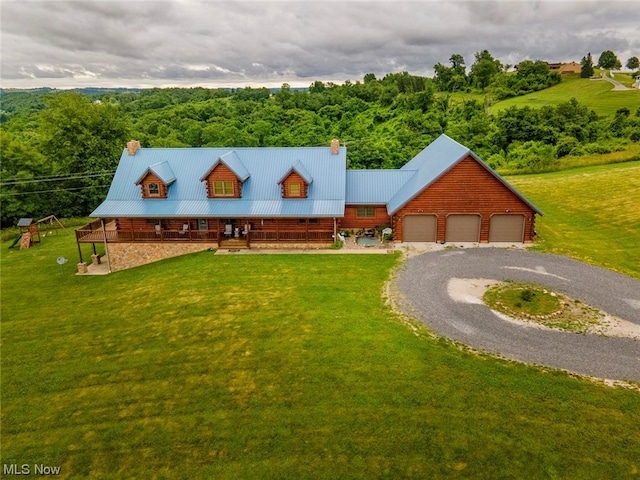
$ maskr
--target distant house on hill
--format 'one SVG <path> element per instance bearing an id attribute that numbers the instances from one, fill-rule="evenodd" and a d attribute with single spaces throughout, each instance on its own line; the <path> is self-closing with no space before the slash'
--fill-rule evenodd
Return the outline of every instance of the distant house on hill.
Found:
<path id="1" fill-rule="evenodd" d="M 445 135 L 441 135 L 399 170 L 346 170 L 346 149 L 334 139 L 329 147 L 263 148 L 141 148 L 139 142 L 130 141 L 123 153 L 106 199 L 91 215 L 97 220 L 77 230 L 76 236 L 81 257 L 81 243 L 103 244 L 113 271 L 183 253 L 211 248 L 270 248 L 300 246 L 328 246 L 345 230 L 369 230 L 382 225 L 392 228 L 395 242 L 529 242 L 533 240 L 535 215 L 542 212 L 467 148 Z"/>
<path id="2" fill-rule="evenodd" d="M 547 67 L 548 65 L 550 71 L 556 71 L 562 74 L 572 74 L 581 72 L 582 66 L 580 63 L 573 62 L 565 63 L 551 63 L 547 62 Z M 513 67 L 518 71 L 519 64 L 517 64 Z"/>

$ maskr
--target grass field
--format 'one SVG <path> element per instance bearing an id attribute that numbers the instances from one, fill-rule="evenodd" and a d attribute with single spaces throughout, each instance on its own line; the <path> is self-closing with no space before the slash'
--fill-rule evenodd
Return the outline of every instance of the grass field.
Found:
<path id="1" fill-rule="evenodd" d="M 383 301 L 383 284 L 401 261 L 394 255 L 291 255 L 217 256 L 207 251 L 101 277 L 74 276 L 77 250 L 72 236 L 46 236 L 41 245 L 25 251 L 9 250 L 5 241 L 0 252 L 2 340 L 2 464 L 62 466 L 60 478 L 346 479 L 357 478 L 572 478 L 637 478 L 640 474 L 640 392 L 609 387 L 559 372 L 532 367 L 473 353 L 404 323 Z M 638 240 L 640 231 L 637 195 L 640 179 L 640 162 L 508 178 L 547 213 L 538 224 L 542 249 L 575 256 L 640 278 Z M 61 255 L 71 259 L 62 269 L 55 261 Z"/>
<path id="2" fill-rule="evenodd" d="M 581 79 L 578 75 L 564 77 L 561 83 L 547 89 L 522 96 L 507 99 L 499 102 L 492 106 L 491 111 L 495 113 L 513 106 L 521 107 L 528 106 L 535 108 L 567 102 L 570 98 L 576 98 L 580 104 L 586 105 L 590 109 L 602 116 L 614 115 L 619 108 L 626 107 L 635 112 L 640 105 L 640 90 L 636 89 L 623 91 L 613 91 L 613 85 L 604 80 Z"/>
<path id="3" fill-rule="evenodd" d="M 545 174 L 505 177 L 546 214 L 536 219 L 536 228 L 539 234 L 538 248 L 557 254 L 567 255 L 587 262 L 640 278 L 640 205 L 638 194 L 640 190 L 640 161 L 610 165 L 586 167 Z"/>

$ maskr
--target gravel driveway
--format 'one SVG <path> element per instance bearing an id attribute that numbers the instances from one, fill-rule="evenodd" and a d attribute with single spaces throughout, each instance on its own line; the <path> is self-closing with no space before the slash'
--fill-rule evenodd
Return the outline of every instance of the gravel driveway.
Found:
<path id="1" fill-rule="evenodd" d="M 452 299 L 448 292 L 449 280 L 453 278 L 476 278 L 537 283 L 640 326 L 640 281 L 564 257 L 527 251 L 492 248 L 472 248 L 447 250 L 422 254 L 408 258 L 406 266 L 398 275 L 397 286 L 402 295 L 401 306 L 422 321 L 437 333 L 475 348 L 527 363 L 563 369 L 580 374 L 609 379 L 640 381 L 640 341 L 628 338 L 587 335 L 537 328 L 501 319 L 482 303 L 470 303 Z"/>

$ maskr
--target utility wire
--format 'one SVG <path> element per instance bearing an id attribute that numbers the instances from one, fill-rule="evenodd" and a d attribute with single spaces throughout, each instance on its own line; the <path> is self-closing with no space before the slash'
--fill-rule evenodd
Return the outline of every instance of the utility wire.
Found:
<path id="1" fill-rule="evenodd" d="M 94 186 L 76 187 L 64 189 L 45 190 L 25 192 L 13 193 L 9 193 L 1 192 L 0 195 L 7 196 L 7 197 L 12 196 L 20 196 L 34 194 L 48 193 L 59 192 L 57 193 L 64 192 L 69 192 L 73 191 L 90 189 L 95 188 L 109 187 L 111 185 L 96 185 Z M 78 191 L 74 193 L 79 193 Z"/>
<path id="2" fill-rule="evenodd" d="M 53 182 L 60 181 L 72 180 L 88 178 L 104 176 L 109 176 L 113 175 L 113 171 L 112 173 L 99 173 L 84 175 L 71 175 L 63 177 L 51 178 L 34 179 L 9 181 L 0 183 L 0 187 L 4 186 L 13 185 L 19 185 L 35 183 Z"/>

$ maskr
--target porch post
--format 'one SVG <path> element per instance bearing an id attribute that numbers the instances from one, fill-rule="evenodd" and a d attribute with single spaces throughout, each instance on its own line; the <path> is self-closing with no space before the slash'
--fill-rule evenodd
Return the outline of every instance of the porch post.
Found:
<path id="1" fill-rule="evenodd" d="M 337 221 L 336 217 L 333 217 L 333 235 L 334 243 L 338 240 L 337 233 Z"/>
<path id="2" fill-rule="evenodd" d="M 111 269 L 110 258 L 108 250 L 107 241 L 106 229 L 106 225 L 103 218 L 99 219 L 101 220 L 105 250 L 105 254 L 107 261 L 107 265 L 109 273 L 111 273 Z"/>
<path id="3" fill-rule="evenodd" d="M 79 256 L 80 263 L 83 263 L 83 261 L 81 247 L 80 243 L 77 238 L 77 244 L 78 248 Z"/>

